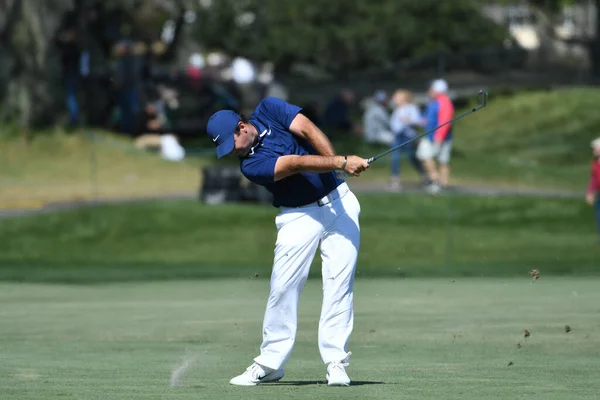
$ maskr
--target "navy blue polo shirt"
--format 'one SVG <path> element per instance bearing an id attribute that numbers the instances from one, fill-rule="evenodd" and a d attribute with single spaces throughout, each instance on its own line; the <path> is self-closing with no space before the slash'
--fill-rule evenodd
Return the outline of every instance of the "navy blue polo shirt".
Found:
<path id="1" fill-rule="evenodd" d="M 303 172 L 292 175 L 276 182 L 274 178 L 275 165 L 278 158 L 285 155 L 318 155 L 318 153 L 310 143 L 289 131 L 289 127 L 301 108 L 274 97 L 267 97 L 259 104 L 248 121 L 258 130 L 258 143 L 253 147 L 248 155 L 240 159 L 241 171 L 246 178 L 255 183 L 263 186 L 274 195 L 273 203 L 274 207 L 297 207 L 314 202 L 326 195 L 344 182 L 335 172 L 319 173 Z"/>

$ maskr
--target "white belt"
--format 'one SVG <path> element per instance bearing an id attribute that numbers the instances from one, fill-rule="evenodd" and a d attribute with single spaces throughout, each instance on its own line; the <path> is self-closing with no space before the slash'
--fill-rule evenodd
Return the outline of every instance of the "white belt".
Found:
<path id="1" fill-rule="evenodd" d="M 323 206 L 329 204 L 338 199 L 343 197 L 349 190 L 348 185 L 345 183 L 341 183 L 337 188 L 333 190 L 327 195 L 316 201 L 317 206 Z"/>

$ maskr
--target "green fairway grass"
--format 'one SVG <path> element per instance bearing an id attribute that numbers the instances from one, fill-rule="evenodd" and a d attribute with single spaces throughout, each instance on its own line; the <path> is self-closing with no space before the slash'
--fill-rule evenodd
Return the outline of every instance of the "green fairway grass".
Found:
<path id="1" fill-rule="evenodd" d="M 59 130 L 48 132 L 38 132 L 27 147 L 14 138 L 3 136 L 0 129 L 0 208 L 20 208 L 35 207 L 48 202 L 82 200 L 89 200 L 97 198 L 120 198 L 130 196 L 138 197 L 187 193 L 193 193 L 199 188 L 201 177 L 199 166 L 208 164 L 207 160 L 195 158 L 187 159 L 182 162 L 171 162 L 161 159 L 159 154 L 138 150 L 130 139 L 113 134 L 94 130 L 81 130 L 68 134 Z"/>
<path id="2" fill-rule="evenodd" d="M 0 221 L 0 280 L 96 282 L 120 280 L 191 278 L 198 277 L 247 277 L 255 273 L 265 276 L 270 272 L 276 235 L 274 220 L 277 210 L 269 206 L 235 205 L 206 206 L 195 201 L 157 201 L 103 206 L 61 212 L 4 219 Z M 526 276 L 530 268 L 539 268 L 542 274 L 597 275 L 600 270 L 600 248 L 593 218 L 593 210 L 580 199 L 554 199 L 489 197 L 400 195 L 396 194 L 358 194 L 362 205 L 361 222 L 361 246 L 358 263 L 358 276 Z M 320 257 L 317 253 L 311 275 L 318 276 Z"/>
<path id="3" fill-rule="evenodd" d="M 301 297 L 297 343 L 281 383 L 243 389 L 228 385 L 229 378 L 242 372 L 257 354 L 261 338 L 261 326 L 268 288 L 268 278 L 177 282 L 134 283 L 102 285 L 0 284 L 0 396 L 3 400 L 60 399 L 382 399 L 597 399 L 600 392 L 600 334 L 598 279 L 542 278 L 532 285 L 530 278 L 402 279 L 358 279 L 355 286 L 355 329 L 348 348 L 353 353 L 348 371 L 356 385 L 346 388 L 330 388 L 324 385 L 325 370 L 317 350 L 317 329 L 321 297 L 321 282 L 309 280 Z M 186 360 L 193 360 L 174 388 L 170 386 L 171 371 Z M 524 338 L 526 328 L 532 335 Z"/>

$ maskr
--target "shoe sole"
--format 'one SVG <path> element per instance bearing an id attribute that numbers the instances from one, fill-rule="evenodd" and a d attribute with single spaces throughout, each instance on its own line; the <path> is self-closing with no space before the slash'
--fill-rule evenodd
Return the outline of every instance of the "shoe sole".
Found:
<path id="1" fill-rule="evenodd" d="M 230 380 L 230 385 L 239 386 L 256 386 L 261 384 L 270 383 L 275 383 L 280 381 L 284 376 L 283 374 L 282 376 L 272 379 L 264 379 L 260 381 L 256 382 L 240 383 L 235 383 L 231 381 Z"/>
<path id="2" fill-rule="evenodd" d="M 279 379 L 264 381 L 260 381 L 260 382 L 244 384 L 240 383 L 234 383 L 230 382 L 230 385 L 239 386 L 244 386 L 248 387 L 251 386 L 255 386 L 270 383 L 275 383 L 280 381 L 281 379 L 280 377 Z"/>
<path id="3" fill-rule="evenodd" d="M 329 378 L 330 377 L 326 376 L 327 381 L 327 385 L 333 387 L 346 387 L 350 386 L 350 382 L 337 382 L 331 383 L 329 382 Z"/>
<path id="4" fill-rule="evenodd" d="M 258 385 L 258 383 L 234 383 L 230 381 L 230 385 L 236 386 L 249 387 Z"/>

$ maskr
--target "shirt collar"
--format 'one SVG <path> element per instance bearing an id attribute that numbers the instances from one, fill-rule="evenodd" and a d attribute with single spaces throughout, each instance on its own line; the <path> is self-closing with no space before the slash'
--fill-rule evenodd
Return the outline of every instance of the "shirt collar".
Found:
<path id="1" fill-rule="evenodd" d="M 255 127 L 258 133 L 257 142 L 250 150 L 249 154 L 246 157 L 253 155 L 258 148 L 262 145 L 263 140 L 267 137 L 271 135 L 271 128 L 266 126 L 255 119 L 250 119 L 250 123 Z"/>

